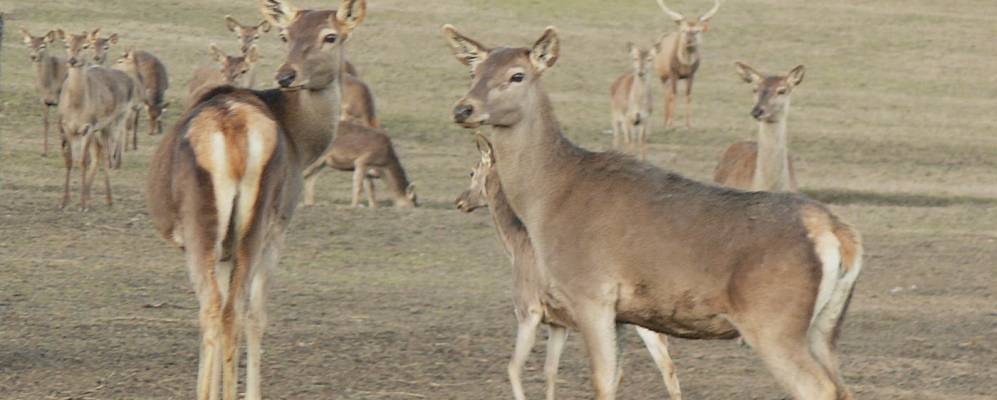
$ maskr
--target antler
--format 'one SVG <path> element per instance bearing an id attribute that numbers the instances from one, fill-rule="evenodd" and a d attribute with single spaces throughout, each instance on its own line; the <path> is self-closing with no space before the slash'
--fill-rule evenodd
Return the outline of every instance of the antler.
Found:
<path id="1" fill-rule="evenodd" d="M 685 17 L 678 13 L 669 9 L 664 3 L 663 0 L 657 0 L 658 5 L 660 6 L 663 12 L 676 22 L 683 21 Z"/>
<path id="2" fill-rule="evenodd" d="M 720 6 L 720 0 L 715 0 L 715 4 L 713 8 L 699 18 L 700 21 L 706 21 L 713 17 L 713 16 L 718 10 Z"/>

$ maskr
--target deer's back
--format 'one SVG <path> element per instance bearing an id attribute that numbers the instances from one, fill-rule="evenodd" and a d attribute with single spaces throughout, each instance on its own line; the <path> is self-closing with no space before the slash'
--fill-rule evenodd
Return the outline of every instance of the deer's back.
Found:
<path id="1" fill-rule="evenodd" d="M 371 128 L 348 121 L 344 121 L 339 124 L 337 134 L 332 143 L 329 153 L 326 157 L 326 162 L 335 169 L 349 171 L 353 170 L 355 161 L 362 157 L 367 158 L 367 164 L 372 167 L 385 167 L 397 161 L 390 138 L 383 130 Z"/>
<path id="2" fill-rule="evenodd" d="M 730 145 L 724 152 L 714 171 L 714 177 L 713 181 L 724 186 L 744 190 L 751 190 L 753 178 L 756 167 L 758 146 L 756 142 L 752 141 L 742 141 Z"/>
<path id="3" fill-rule="evenodd" d="M 342 119 L 360 123 L 375 128 L 379 128 L 379 122 L 376 116 L 376 110 L 373 95 L 368 85 L 359 79 L 344 73 L 342 86 L 343 94 L 342 103 L 343 101 Z"/>
<path id="4" fill-rule="evenodd" d="M 151 53 L 144 51 L 134 51 L 134 55 L 136 62 L 136 67 L 144 87 L 146 100 L 149 104 L 158 105 L 163 103 L 165 93 L 169 86 L 169 81 L 167 71 L 163 63 Z"/>

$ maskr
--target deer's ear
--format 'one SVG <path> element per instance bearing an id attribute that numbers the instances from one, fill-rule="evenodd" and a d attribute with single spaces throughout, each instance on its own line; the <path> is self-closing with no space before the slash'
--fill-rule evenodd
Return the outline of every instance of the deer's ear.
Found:
<path id="1" fill-rule="evenodd" d="M 26 29 L 22 28 L 19 29 L 22 35 L 24 44 L 29 45 L 31 44 L 31 40 L 32 36 L 31 35 Z M 49 35 L 46 35 L 46 41 L 48 41 L 47 39 Z"/>
<path id="2" fill-rule="evenodd" d="M 559 56 L 559 40 L 556 28 L 549 26 L 545 30 L 541 37 L 537 40 L 530 52 L 530 60 L 534 67 L 538 72 L 542 72 L 555 64 Z"/>
<path id="3" fill-rule="evenodd" d="M 791 87 L 798 86 L 803 80 L 805 72 L 805 68 L 804 65 L 798 65 L 792 69 L 789 73 L 787 77 L 787 81 Z"/>
<path id="4" fill-rule="evenodd" d="M 96 41 L 98 37 L 99 31 L 102 29 L 99 27 L 93 30 L 94 31 L 88 32 L 84 31 L 84 33 L 89 41 L 92 42 Z"/>
<path id="5" fill-rule="evenodd" d="M 257 28 L 261 30 L 262 32 L 267 33 L 270 31 L 271 27 L 271 23 L 265 20 L 260 22 L 257 26 Z"/>
<path id="6" fill-rule="evenodd" d="M 740 77 L 747 83 L 756 83 L 762 81 L 762 76 L 758 72 L 748 65 L 739 61 L 735 63 L 735 67 Z"/>
<path id="7" fill-rule="evenodd" d="M 225 15 L 226 28 L 229 30 L 234 33 L 239 33 L 236 29 L 242 27 L 239 23 L 235 18 L 230 15 Z"/>
<path id="8" fill-rule="evenodd" d="M 297 9 L 286 0 L 260 0 L 260 10 L 265 20 L 277 27 L 284 28 L 290 25 L 297 15 Z"/>
<path id="9" fill-rule="evenodd" d="M 442 27 L 442 33 L 457 60 L 463 64 L 473 68 L 485 60 L 490 50 L 480 43 L 458 32 L 454 26 L 447 24 Z"/>
<path id="10" fill-rule="evenodd" d="M 52 31 L 49 31 L 46 35 L 46 40 L 50 43 L 56 40 L 65 40 L 66 36 L 65 32 L 60 28 Z"/>
<path id="11" fill-rule="evenodd" d="M 116 33 L 112 33 L 108 39 L 110 43 L 115 44 L 117 44 L 118 40 L 118 34 Z"/>
<path id="12" fill-rule="evenodd" d="M 366 14 L 366 0 L 342 0 L 336 14 L 336 21 L 339 26 L 341 34 L 348 34 L 363 22 Z"/>
<path id="13" fill-rule="evenodd" d="M 250 64 L 254 64 L 259 60 L 259 56 L 257 48 L 254 44 L 253 46 L 251 46 L 247 53 L 245 57 L 246 61 Z"/>
<path id="14" fill-rule="evenodd" d="M 479 152 L 481 156 L 481 162 L 486 165 L 490 165 L 494 163 L 495 159 L 492 145 L 488 139 L 483 135 L 480 132 L 475 134 L 476 145 Z"/>
<path id="15" fill-rule="evenodd" d="M 227 55 L 220 49 L 214 44 L 210 44 L 210 49 L 215 60 L 219 63 L 224 63 L 227 57 Z"/>

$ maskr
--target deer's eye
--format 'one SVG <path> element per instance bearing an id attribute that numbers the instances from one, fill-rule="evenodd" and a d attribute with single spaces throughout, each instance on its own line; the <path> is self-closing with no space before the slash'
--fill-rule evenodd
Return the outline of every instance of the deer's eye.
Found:
<path id="1" fill-rule="evenodd" d="M 89 49 L 90 45 L 88 44 L 86 44 L 81 47 L 84 49 Z"/>
<path id="2" fill-rule="evenodd" d="M 516 73 L 511 76 L 510 81 L 513 82 L 522 82 L 526 76 L 522 73 Z"/>
<path id="3" fill-rule="evenodd" d="M 287 37 L 283 34 L 280 34 L 280 38 L 282 42 L 287 43 L 288 41 Z"/>
<path id="4" fill-rule="evenodd" d="M 323 39 L 325 43 L 335 43 L 337 39 L 337 35 L 335 34 L 327 34 Z"/>
<path id="5" fill-rule="evenodd" d="M 785 88 L 780 88 L 777 90 L 777 94 L 782 95 L 783 95 L 787 93 L 787 89 Z"/>

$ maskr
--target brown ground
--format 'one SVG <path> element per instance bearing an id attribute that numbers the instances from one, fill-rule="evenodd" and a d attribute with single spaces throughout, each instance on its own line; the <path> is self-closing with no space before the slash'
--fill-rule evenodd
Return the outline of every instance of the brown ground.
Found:
<path id="1" fill-rule="evenodd" d="M 927 0 L 848 1 L 798 4 L 767 0 L 726 3 L 705 38 L 706 59 L 696 84 L 694 129 L 655 130 L 650 161 L 705 180 L 726 144 L 753 134 L 749 88 L 736 79 L 731 63 L 741 58 L 762 69 L 784 71 L 801 62 L 809 66 L 804 84 L 796 91 L 789 129 L 803 190 L 825 201 L 863 232 L 868 253 L 841 344 L 845 375 L 860 399 L 992 399 L 997 390 L 997 140 L 996 3 L 989 0 L 962 1 L 955 5 Z M 510 399 L 504 372 L 514 336 L 509 270 L 485 213 L 463 216 L 451 207 L 475 158 L 469 135 L 446 121 L 450 104 L 466 90 L 467 72 L 448 55 L 437 28 L 448 21 L 487 43 L 529 44 L 547 24 L 556 23 L 563 33 L 562 59 L 546 79 L 568 135 L 591 149 L 609 144 L 608 84 L 627 65 L 624 41 L 644 43 L 671 28 L 651 1 L 503 1 L 501 8 L 481 0 L 371 0 L 370 17 L 350 44 L 353 59 L 378 96 L 378 107 L 425 205 L 413 211 L 348 209 L 349 174 L 328 173 L 320 186 L 320 206 L 300 209 L 287 239 L 288 247 L 274 280 L 263 373 L 267 398 L 320 399 Z M 140 187 L 155 138 L 142 135 L 139 153 L 127 153 L 124 168 L 112 177 L 117 203 L 111 209 L 98 202 L 92 212 L 58 211 L 63 167 L 54 145 L 49 158 L 41 158 L 40 123 L 25 52 L 15 28 L 22 25 L 36 34 L 55 25 L 74 31 L 99 25 L 123 35 L 119 48 L 135 45 L 161 55 L 172 73 L 168 127 L 176 119 L 183 89 L 193 65 L 207 59 L 208 41 L 236 48 L 221 19 L 228 12 L 244 20 L 258 18 L 252 1 L 130 1 L 19 0 L 0 6 L 8 13 L 0 125 L 0 399 L 163 399 L 192 397 L 197 353 L 196 305 L 179 252 L 154 235 L 145 213 Z M 783 395 L 750 351 L 733 343 L 673 340 L 672 351 L 688 399 L 779 399 Z M 665 398 L 664 386 L 635 334 L 627 335 L 623 399 Z M 587 365 L 577 335 L 566 348 L 559 388 L 563 398 L 591 398 Z M 537 345 L 526 380 L 531 399 L 541 396 L 543 345 Z M 281 49 L 272 33 L 261 40 L 264 60 L 259 81 L 268 81 Z M 708 8 L 708 1 L 670 1 L 675 9 L 690 13 Z"/>

